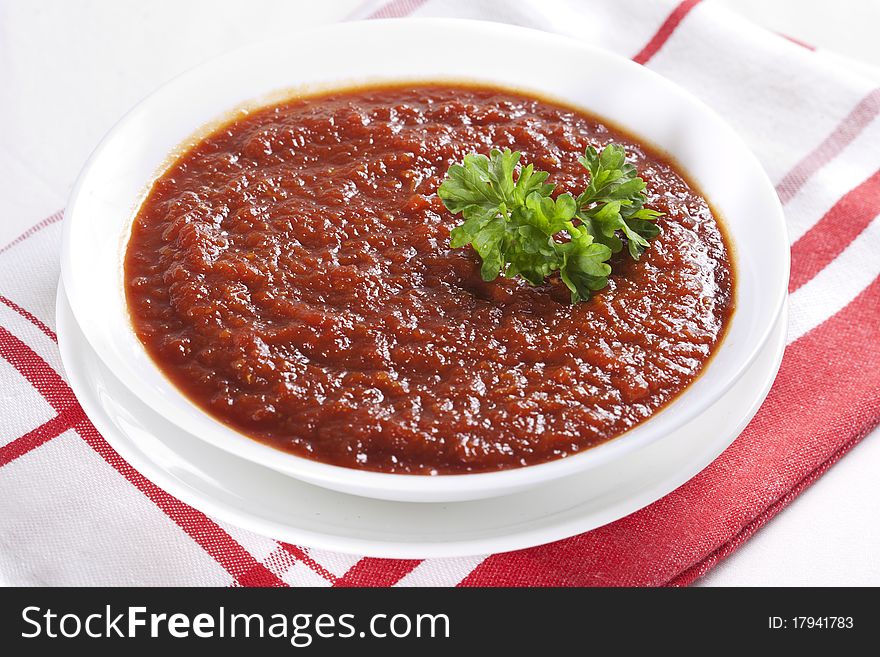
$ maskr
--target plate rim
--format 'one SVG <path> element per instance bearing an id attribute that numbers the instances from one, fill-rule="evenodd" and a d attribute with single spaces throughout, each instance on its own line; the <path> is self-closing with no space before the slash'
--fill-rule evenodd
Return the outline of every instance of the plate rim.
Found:
<path id="1" fill-rule="evenodd" d="M 59 282 L 56 300 L 56 327 L 60 352 L 70 386 L 87 415 L 107 441 L 130 465 L 152 482 L 181 501 L 210 516 L 267 537 L 313 548 L 364 556 L 384 558 L 423 559 L 463 557 L 514 551 L 554 542 L 595 529 L 639 510 L 668 494 L 695 476 L 712 462 L 737 438 L 761 407 L 779 370 L 786 345 L 787 303 L 774 329 L 776 333 L 765 348 L 773 350 L 772 365 L 762 377 L 762 386 L 750 397 L 748 409 L 738 417 L 734 427 L 723 433 L 725 438 L 712 443 L 712 448 L 699 454 L 699 458 L 662 476 L 651 484 L 611 504 L 600 512 L 594 511 L 587 515 L 592 521 L 582 522 L 581 516 L 552 525 L 486 538 L 474 538 L 440 543 L 424 541 L 398 542 L 343 536 L 287 526 L 217 502 L 191 485 L 176 478 L 142 450 L 127 444 L 133 442 L 102 407 L 97 413 L 89 393 L 94 395 L 84 373 L 76 371 L 69 349 L 77 337 L 84 343 L 85 351 L 81 356 L 95 359 L 117 385 L 123 385 L 100 359 L 88 343 L 68 305 L 63 284 Z M 201 449 L 220 449 L 194 437 L 190 436 Z M 385 505 L 395 502 L 352 496 Z M 249 467 L 266 467 L 246 461 Z M 441 502 L 423 504 L 448 506 Z M 69 334 L 74 327 L 79 336 Z M 299 481 L 301 485 L 320 487 Z M 335 491 L 334 495 L 350 495 Z M 177 456 L 188 464 L 190 460 Z M 716 403 L 724 403 L 726 396 Z"/>

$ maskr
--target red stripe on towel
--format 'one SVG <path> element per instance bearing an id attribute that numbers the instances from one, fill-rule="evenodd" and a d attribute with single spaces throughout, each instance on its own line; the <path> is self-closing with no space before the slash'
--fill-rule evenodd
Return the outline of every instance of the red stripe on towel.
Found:
<path id="1" fill-rule="evenodd" d="M 360 560 L 340 578 L 336 582 L 334 586 L 343 587 L 392 586 L 417 566 L 422 560 L 379 559 L 366 557 Z"/>
<path id="2" fill-rule="evenodd" d="M 663 46 L 668 40 L 682 21 L 687 15 L 701 0 L 684 0 L 674 9 L 651 39 L 638 54 L 633 57 L 633 61 L 643 65 L 647 63 Z"/>
<path id="3" fill-rule="evenodd" d="M 861 134 L 880 112 L 880 87 L 864 97 L 824 140 L 814 149 L 801 159 L 777 185 L 776 190 L 782 203 L 788 203 L 813 175 L 838 155 Z"/>
<path id="4" fill-rule="evenodd" d="M 792 248 L 792 266 L 789 291 L 793 292 L 806 283 L 834 260 L 868 225 L 880 212 L 880 170 L 841 198 L 811 229 L 795 242 Z"/>

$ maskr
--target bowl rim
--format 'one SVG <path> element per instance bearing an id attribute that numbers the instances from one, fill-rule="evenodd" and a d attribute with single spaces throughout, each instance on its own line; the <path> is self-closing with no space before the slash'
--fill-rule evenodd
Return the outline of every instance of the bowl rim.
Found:
<path id="1" fill-rule="evenodd" d="M 711 362 L 724 347 L 726 336 L 700 374 L 679 395 L 636 426 L 601 444 L 569 456 L 541 463 L 498 471 L 437 475 L 433 476 L 363 470 L 330 464 L 279 450 L 249 437 L 218 420 L 196 405 L 174 385 L 147 354 L 148 360 L 179 397 L 223 432 L 236 435 L 235 440 L 194 432 L 177 417 L 169 416 L 170 420 L 201 439 L 243 458 L 317 484 L 331 487 L 345 479 L 345 486 L 358 489 L 366 496 L 393 488 L 400 495 L 439 495 L 460 493 L 463 485 L 474 491 L 500 491 L 534 485 L 587 469 L 621 456 L 662 438 L 664 433 L 637 430 L 649 426 L 652 420 L 678 404 L 685 393 L 706 374 Z M 647 68 L 605 49 L 564 36 L 524 27 L 478 20 L 445 18 L 408 18 L 339 23 L 299 30 L 291 35 L 386 29 L 390 26 L 471 31 L 517 39 L 551 38 L 575 47 L 596 58 L 615 61 L 619 66 L 629 67 L 634 75 L 648 76 L 683 103 L 688 103 L 714 123 L 714 128 L 728 133 L 726 138 L 739 143 L 743 163 L 751 167 L 772 196 L 768 195 L 767 218 L 778 223 L 784 237 L 787 232 L 781 205 L 769 178 L 756 157 L 742 139 L 718 114 L 690 92 Z M 90 329 L 94 325 L 80 302 L 86 292 L 77 285 L 71 235 L 78 219 L 77 206 L 88 185 L 90 172 L 134 115 L 147 101 L 167 92 L 173 84 L 204 71 L 228 58 L 247 56 L 278 43 L 292 41 L 290 36 L 247 45 L 208 59 L 167 81 L 137 103 L 110 129 L 91 154 L 77 178 L 64 214 L 62 245 L 62 277 L 77 321 L 95 352 L 127 388 L 147 399 L 156 400 L 147 383 L 125 375 L 116 364 L 115 358 Z M 743 374 L 769 339 L 775 322 L 785 306 L 790 266 L 788 239 L 780 252 L 786 283 L 774 289 L 773 310 L 759 336 L 748 348 L 747 354 L 702 403 L 690 405 L 678 411 L 679 417 L 671 429 L 689 421 L 723 396 Z M 622 125 L 627 132 L 643 143 L 652 144 L 636 129 Z M 120 246 L 124 251 L 135 211 L 127 219 L 126 238 Z M 678 168 L 690 177 L 688 170 L 669 153 Z M 354 85 L 339 82 L 329 88 L 346 88 Z M 218 108 L 218 116 L 235 110 Z M 436 80 L 437 76 L 423 77 L 422 82 Z M 403 75 L 399 80 L 405 82 L 413 78 Z M 176 158 L 172 157 L 162 167 L 166 167 Z M 737 293 L 737 304 L 744 302 Z M 734 270 L 738 272 L 734 253 Z"/>

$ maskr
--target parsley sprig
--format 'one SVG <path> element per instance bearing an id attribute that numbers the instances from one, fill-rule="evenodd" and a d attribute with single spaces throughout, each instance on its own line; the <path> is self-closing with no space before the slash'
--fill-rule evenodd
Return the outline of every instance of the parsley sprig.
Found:
<path id="1" fill-rule="evenodd" d="M 590 173 L 587 188 L 576 197 L 568 193 L 551 196 L 555 186 L 547 182 L 549 173 L 535 170 L 532 164 L 519 166 L 520 152 L 492 149 L 488 157 L 478 154 L 467 155 L 462 163 L 451 165 L 437 192 L 449 212 L 462 215 L 464 221 L 451 231 L 451 248 L 472 245 L 482 260 L 481 277 L 489 282 L 500 276 L 511 277 L 520 276 L 533 285 L 538 285 L 556 271 L 570 291 L 572 304 L 589 298 L 593 292 L 606 286 L 611 269 L 608 260 L 626 246 L 631 257 L 637 260 L 659 230 L 654 222 L 661 213 L 645 208 L 645 185 L 633 164 L 627 162 L 623 146 L 610 144 L 600 152 L 589 146 L 578 160 Z M 560 233 L 568 238 L 556 239 Z"/>

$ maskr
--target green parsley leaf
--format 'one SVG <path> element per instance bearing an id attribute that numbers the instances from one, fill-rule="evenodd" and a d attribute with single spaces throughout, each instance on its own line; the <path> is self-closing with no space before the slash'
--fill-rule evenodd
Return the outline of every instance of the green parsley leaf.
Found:
<path id="1" fill-rule="evenodd" d="M 654 221 L 661 214 L 643 207 L 647 197 L 644 193 L 645 185 L 633 164 L 626 162 L 625 152 L 622 146 L 610 143 L 600 154 L 592 147 L 588 147 L 579 161 L 590 173 L 590 180 L 586 189 L 578 197 L 578 218 L 593 231 L 595 240 L 607 245 L 615 253 L 619 252 L 623 245 L 619 235 L 625 236 L 630 256 L 638 261 L 641 254 L 648 246 L 648 241 L 660 233 Z"/>
<path id="2" fill-rule="evenodd" d="M 607 261 L 626 244 L 630 256 L 637 260 L 660 230 L 654 222 L 662 214 L 645 207 L 645 184 L 632 164 L 627 162 L 623 146 L 609 144 L 600 152 L 589 146 L 579 161 L 590 173 L 587 188 L 576 198 L 567 193 L 551 196 L 555 186 L 547 182 L 549 173 L 534 170 L 534 165 L 520 166 L 520 152 L 494 149 L 488 155 L 468 154 L 461 164 L 452 164 L 437 192 L 449 212 L 462 215 L 463 221 L 451 231 L 450 246 L 456 248 L 471 245 L 482 259 L 481 277 L 489 282 L 501 275 L 507 277 L 520 276 L 533 285 L 540 285 L 556 271 L 570 291 L 572 304 L 589 298 L 593 292 L 606 286 L 611 269 Z"/>

